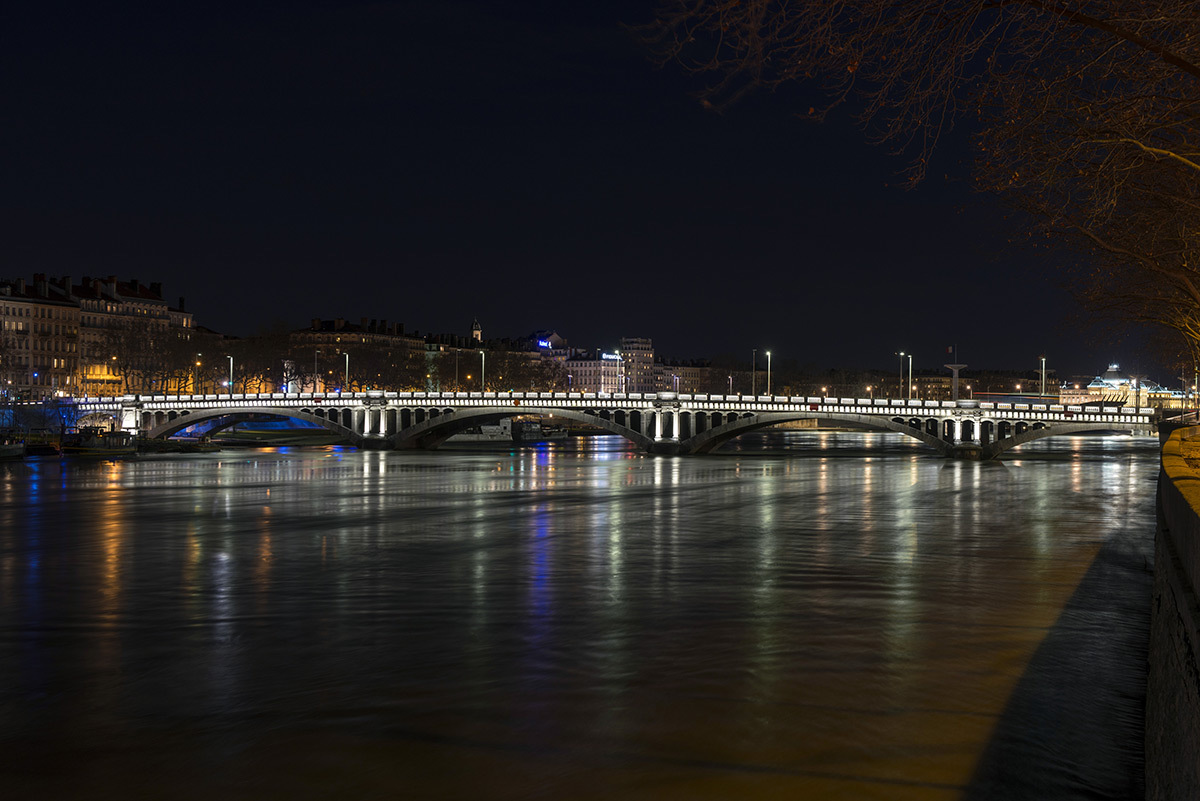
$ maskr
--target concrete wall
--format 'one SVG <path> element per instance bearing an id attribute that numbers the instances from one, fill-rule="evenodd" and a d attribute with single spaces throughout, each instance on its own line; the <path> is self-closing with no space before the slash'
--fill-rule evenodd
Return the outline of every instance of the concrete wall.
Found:
<path id="1" fill-rule="evenodd" d="M 1146 709 L 1146 776 L 1147 798 L 1153 801 L 1200 798 L 1200 673 L 1197 659 L 1200 642 L 1197 627 L 1200 616 L 1195 590 L 1200 584 L 1200 472 L 1188 465 L 1185 456 L 1200 460 L 1200 426 L 1174 430 L 1163 444 L 1159 491 L 1159 504 Z"/>

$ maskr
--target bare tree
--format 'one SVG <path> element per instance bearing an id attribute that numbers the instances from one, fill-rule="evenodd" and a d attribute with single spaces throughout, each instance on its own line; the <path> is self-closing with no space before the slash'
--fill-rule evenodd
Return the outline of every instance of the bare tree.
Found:
<path id="1" fill-rule="evenodd" d="M 668 0 L 656 22 L 640 30 L 661 56 L 710 79 L 701 97 L 706 105 L 722 111 L 751 89 L 800 82 L 824 92 L 800 110 L 818 121 L 843 104 L 856 112 L 872 139 L 908 156 L 906 179 L 912 184 L 926 177 L 939 142 L 955 123 L 967 116 L 977 133 L 975 177 L 981 190 L 997 193 L 1030 214 L 1029 238 L 1038 244 L 1068 244 L 1082 269 L 1079 284 L 1088 298 L 1108 310 L 1175 330 L 1200 352 L 1200 278 L 1195 238 L 1200 222 L 1200 20 L 1196 3 L 1170 0 Z"/>

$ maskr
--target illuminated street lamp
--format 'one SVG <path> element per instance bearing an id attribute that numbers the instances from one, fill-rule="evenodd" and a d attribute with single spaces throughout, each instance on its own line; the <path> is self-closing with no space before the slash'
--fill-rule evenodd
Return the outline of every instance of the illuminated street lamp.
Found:
<path id="1" fill-rule="evenodd" d="M 871 400 L 874 400 L 874 387 L 870 385 L 869 384 L 866 388 L 866 389 L 870 396 Z"/>
<path id="2" fill-rule="evenodd" d="M 228 386 L 230 395 L 233 395 L 234 379 L 234 358 L 229 354 L 227 357 L 229 361 L 229 381 Z"/>
<path id="3" fill-rule="evenodd" d="M 481 350 L 479 352 L 481 356 L 481 391 L 486 391 L 485 378 L 486 356 L 485 351 Z"/>
<path id="4" fill-rule="evenodd" d="M 348 376 L 349 370 L 349 360 L 350 356 L 348 352 L 345 353 L 345 369 L 343 386 L 344 390 L 349 390 L 349 380 Z"/>
<path id="5" fill-rule="evenodd" d="M 767 379 L 767 395 L 771 396 L 772 392 L 771 387 L 771 352 L 768 350 L 766 354 L 768 358 Z"/>
<path id="6" fill-rule="evenodd" d="M 728 393 L 726 394 L 732 395 L 732 376 L 731 374 L 727 376 L 728 382 Z"/>
<path id="7" fill-rule="evenodd" d="M 901 397 L 903 397 L 904 375 L 904 360 L 907 355 L 908 361 L 908 383 L 910 387 L 908 399 L 912 399 L 912 392 L 911 388 L 912 382 L 912 355 L 902 351 L 895 354 L 900 357 L 900 366 L 898 386 L 900 390 Z"/>
<path id="8" fill-rule="evenodd" d="M 1046 368 L 1046 355 L 1040 356 L 1041 362 L 1041 380 L 1040 395 L 1045 396 Z"/>

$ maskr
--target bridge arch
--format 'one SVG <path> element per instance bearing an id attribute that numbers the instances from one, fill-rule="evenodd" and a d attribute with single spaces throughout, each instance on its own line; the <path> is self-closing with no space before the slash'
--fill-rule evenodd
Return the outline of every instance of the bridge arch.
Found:
<path id="1" fill-rule="evenodd" d="M 362 444 L 363 437 L 351 429 L 331 420 L 307 410 L 283 407 L 237 407 L 175 411 L 165 412 L 166 419 L 149 428 L 143 426 L 143 435 L 151 439 L 168 437 L 199 422 L 226 417 L 243 417 L 269 415 L 283 417 L 288 417 L 313 423 L 345 437 L 356 445 Z"/>
<path id="2" fill-rule="evenodd" d="M 983 458 L 988 459 L 996 458 L 999 454 L 1031 441 L 1057 436 L 1067 436 L 1083 432 L 1096 431 L 1118 431 L 1123 430 L 1110 423 L 1081 422 L 1077 423 L 1065 422 L 1049 426 L 1042 424 L 1036 424 L 1028 427 L 1023 431 L 989 444 L 983 448 Z"/>
<path id="3" fill-rule="evenodd" d="M 443 409 L 446 413 L 430 417 L 407 428 L 403 428 L 387 438 L 393 446 L 400 449 L 411 448 L 433 449 L 439 446 L 452 436 L 474 426 L 492 424 L 504 419 L 523 415 L 550 416 L 592 425 L 621 436 L 646 450 L 652 450 L 655 441 L 639 431 L 602 416 L 594 410 L 578 410 L 542 407 L 523 406 L 519 407 L 487 407 L 459 409 Z M 640 419 L 641 415 L 635 411 L 630 416 Z M 614 418 L 621 416 L 622 412 L 613 413 Z"/>
<path id="4" fill-rule="evenodd" d="M 679 450 L 684 453 L 709 453 L 729 440 L 744 433 L 795 420 L 814 419 L 853 424 L 857 427 L 869 430 L 894 431 L 919 440 L 943 454 L 948 453 L 952 445 L 925 431 L 923 421 L 919 419 L 889 418 L 852 414 L 842 414 L 826 412 L 799 412 L 795 413 L 763 413 L 738 417 L 732 421 L 698 434 L 680 443 Z"/>

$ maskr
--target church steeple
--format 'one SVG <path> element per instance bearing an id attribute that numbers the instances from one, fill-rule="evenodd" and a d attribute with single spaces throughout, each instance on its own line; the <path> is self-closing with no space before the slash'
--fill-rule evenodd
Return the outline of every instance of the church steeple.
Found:
<path id="1" fill-rule="evenodd" d="M 472 339 L 477 342 L 482 342 L 482 328 L 477 318 L 475 318 L 471 329 Z"/>

